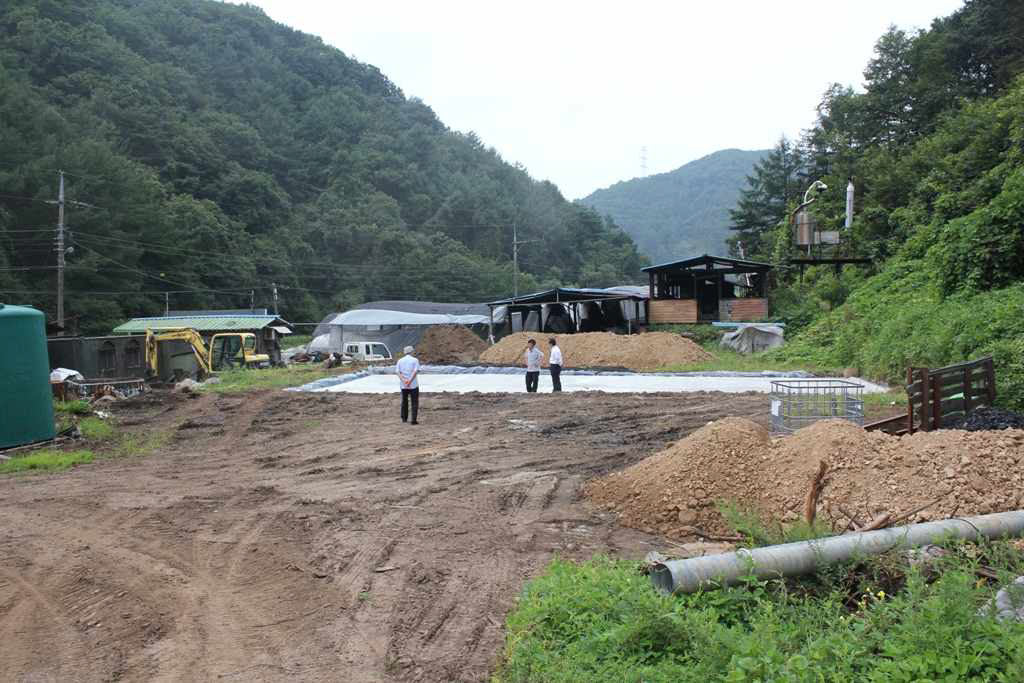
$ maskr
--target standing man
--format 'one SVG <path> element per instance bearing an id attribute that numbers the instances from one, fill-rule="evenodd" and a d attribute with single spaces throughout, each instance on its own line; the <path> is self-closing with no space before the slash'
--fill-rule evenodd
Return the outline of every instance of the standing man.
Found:
<path id="1" fill-rule="evenodd" d="M 561 392 L 562 388 L 560 378 L 560 374 L 562 370 L 563 359 L 561 350 L 558 346 L 555 338 L 549 338 L 549 344 L 551 348 L 549 354 L 549 368 L 553 387 L 552 392 Z"/>
<path id="2" fill-rule="evenodd" d="M 527 348 L 524 355 L 526 368 L 526 389 L 528 393 L 535 393 L 537 390 L 539 378 L 541 363 L 543 359 L 543 354 L 536 346 L 535 339 L 528 339 Z"/>
<path id="3" fill-rule="evenodd" d="M 414 348 L 407 345 L 404 349 L 404 355 L 396 364 L 396 372 L 400 381 L 401 395 L 401 418 L 403 422 L 407 422 L 409 417 L 409 403 L 411 399 L 411 425 L 417 425 L 419 397 L 418 374 L 420 367 L 418 359 L 413 356 Z"/>

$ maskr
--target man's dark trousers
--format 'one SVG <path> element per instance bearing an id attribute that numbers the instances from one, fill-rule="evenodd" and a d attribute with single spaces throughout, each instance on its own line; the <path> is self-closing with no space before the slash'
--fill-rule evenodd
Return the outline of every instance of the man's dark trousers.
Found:
<path id="1" fill-rule="evenodd" d="M 560 379 L 560 375 L 562 368 L 560 364 L 552 364 L 550 366 L 549 365 L 553 388 L 553 392 L 561 392 L 562 388 Z"/>
<path id="2" fill-rule="evenodd" d="M 539 371 L 528 371 L 526 374 L 526 388 L 527 392 L 533 393 L 537 391 L 539 379 Z"/>
<path id="3" fill-rule="evenodd" d="M 413 423 L 418 423 L 419 388 L 413 389 L 402 389 L 401 418 L 403 422 L 407 422 L 409 415 L 409 403 L 411 398 L 411 406 L 412 412 L 411 417 Z"/>

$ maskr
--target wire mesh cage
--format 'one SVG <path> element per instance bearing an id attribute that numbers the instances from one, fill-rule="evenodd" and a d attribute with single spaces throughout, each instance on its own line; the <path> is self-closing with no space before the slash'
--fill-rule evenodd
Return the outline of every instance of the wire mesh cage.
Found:
<path id="1" fill-rule="evenodd" d="M 825 419 L 845 419 L 864 426 L 863 386 L 855 382 L 836 379 L 788 379 L 771 382 L 771 411 L 773 431 L 777 433 L 791 433 L 814 422 Z"/>

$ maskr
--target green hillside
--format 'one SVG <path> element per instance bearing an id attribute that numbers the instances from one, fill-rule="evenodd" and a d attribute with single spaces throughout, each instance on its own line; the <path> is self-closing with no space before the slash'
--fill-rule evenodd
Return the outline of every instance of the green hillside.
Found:
<path id="1" fill-rule="evenodd" d="M 621 182 L 597 191 L 579 201 L 612 219 L 635 240 L 640 250 L 653 261 L 658 262 L 702 253 L 725 254 L 730 222 L 729 211 L 735 206 L 741 189 L 756 163 L 765 155 L 767 151 L 749 151 L 727 148 L 686 164 L 671 172 Z"/>
<path id="2" fill-rule="evenodd" d="M 872 258 L 870 268 L 846 267 L 838 278 L 829 266 L 810 269 L 802 282 L 794 269 L 781 271 L 774 310 L 790 323 L 795 339 L 777 355 L 833 366 L 853 366 L 870 375 L 900 381 L 909 365 L 933 367 L 990 354 L 996 358 L 1001 402 L 1024 408 L 1024 75 L 1024 4 L 1013 0 L 972 0 L 951 16 L 936 20 L 927 31 L 909 34 L 894 28 L 880 38 L 865 73 L 864 93 L 834 84 L 818 108 L 819 118 L 800 140 L 797 179 L 789 178 L 791 165 L 760 163 L 739 207 L 745 243 L 759 245 L 753 256 L 781 263 L 795 253 L 787 220 L 765 221 L 779 205 L 795 208 L 794 183 L 802 189 L 819 178 L 829 186 L 811 208 L 821 224 L 837 230 L 843 223 L 846 181 L 852 177 L 858 189 L 853 227 L 843 231 L 843 253 Z"/>
<path id="3" fill-rule="evenodd" d="M 68 197 L 92 206 L 69 205 L 73 252 L 68 255 L 68 315 L 78 318 L 84 331 L 104 331 L 127 316 L 161 311 L 167 291 L 172 309 L 269 305 L 271 281 L 280 285 L 283 315 L 294 320 L 316 320 L 324 312 L 372 299 L 482 300 L 512 291 L 511 228 L 517 224 L 520 238 L 538 241 L 521 254 L 521 292 L 545 284 L 600 286 L 632 281 L 643 263 L 630 237 L 593 211 L 566 201 L 555 186 L 509 164 L 473 134 L 450 131 L 424 102 L 408 97 L 374 67 L 353 60 L 318 39 L 273 22 L 257 8 L 203 0 L 7 0 L 0 9 L 0 299 L 55 311 L 54 234 L 57 169 L 67 171 Z"/>

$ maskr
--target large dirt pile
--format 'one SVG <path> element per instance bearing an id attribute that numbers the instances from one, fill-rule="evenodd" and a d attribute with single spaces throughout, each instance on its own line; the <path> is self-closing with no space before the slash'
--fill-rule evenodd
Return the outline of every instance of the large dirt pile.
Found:
<path id="1" fill-rule="evenodd" d="M 565 367 L 619 367 L 641 372 L 652 371 L 667 365 L 690 363 L 713 359 L 711 355 L 695 343 L 679 335 L 663 332 L 654 332 L 631 335 L 619 335 L 603 332 L 555 335 L 562 350 Z M 537 332 L 523 332 L 507 336 L 481 354 L 480 362 L 508 365 L 521 363 L 528 338 L 534 338 L 545 355 L 544 366 L 547 367 L 547 357 L 550 347 L 546 341 L 553 335 Z"/>
<path id="2" fill-rule="evenodd" d="M 622 471 L 590 482 L 584 491 L 590 499 L 618 511 L 624 524 L 682 538 L 693 535 L 687 526 L 721 534 L 730 530 L 716 507 L 716 501 L 732 501 L 759 511 L 764 518 L 788 521 L 801 516 L 808 489 L 822 459 L 829 465 L 818 507 L 819 517 L 839 528 L 845 528 L 848 513 L 864 524 L 882 514 L 901 515 L 939 499 L 907 520 L 911 522 L 1016 509 L 1024 502 L 1024 430 L 977 432 L 946 430 L 896 437 L 877 432 L 868 432 L 844 420 L 820 421 L 787 437 L 773 439 L 765 428 L 743 418 L 728 418 L 702 427 L 664 451 Z"/>
<path id="3" fill-rule="evenodd" d="M 483 340 L 463 325 L 436 325 L 427 328 L 416 347 L 416 355 L 422 364 L 452 364 L 476 362 L 482 352 L 488 348 L 487 342 Z"/>

